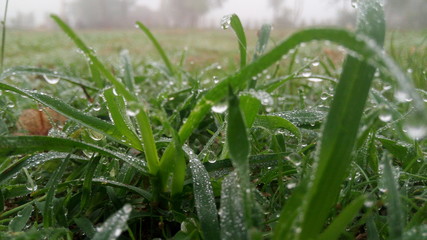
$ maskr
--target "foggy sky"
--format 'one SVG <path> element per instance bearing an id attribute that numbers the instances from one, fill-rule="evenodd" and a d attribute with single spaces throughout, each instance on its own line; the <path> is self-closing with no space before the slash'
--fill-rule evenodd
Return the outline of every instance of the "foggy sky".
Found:
<path id="1" fill-rule="evenodd" d="M 211 21 L 220 21 L 221 17 L 227 14 L 233 13 L 237 13 L 242 20 L 242 21 L 263 22 L 271 22 L 272 10 L 268 6 L 268 0 L 228 0 L 221 8 L 215 9 L 208 14 L 204 19 Z M 309 24 L 316 21 L 322 21 L 328 19 L 333 19 L 336 13 L 337 9 L 344 7 L 350 8 L 350 0 L 348 2 L 336 1 L 340 3 L 333 3 L 329 0 L 288 0 L 286 5 L 292 9 L 300 9 L 300 20 L 302 20 Z M 61 12 L 61 1 L 69 2 L 73 0 L 9 0 L 9 7 L 8 18 L 13 18 L 18 12 L 27 13 L 34 13 L 37 23 L 40 24 L 47 14 L 53 13 L 60 14 Z M 148 6 L 153 9 L 157 9 L 159 6 L 160 0 L 138 0 L 139 4 Z M 3 16 L 5 0 L 0 2 L 1 17 Z"/>

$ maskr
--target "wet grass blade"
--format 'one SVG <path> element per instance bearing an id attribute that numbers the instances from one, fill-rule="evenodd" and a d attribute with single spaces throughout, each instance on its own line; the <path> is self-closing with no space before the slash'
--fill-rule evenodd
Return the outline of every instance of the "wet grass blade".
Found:
<path id="1" fill-rule="evenodd" d="M 92 180 L 95 173 L 95 171 L 100 161 L 101 157 L 98 156 L 91 158 L 88 165 L 86 171 L 82 188 L 82 192 L 81 199 L 80 209 L 83 210 L 88 207 L 90 201 L 90 197 L 92 188 Z"/>
<path id="2" fill-rule="evenodd" d="M 394 240 L 402 239 L 404 223 L 403 212 L 402 204 L 400 198 L 400 194 L 398 188 L 397 181 L 394 175 L 392 170 L 391 161 L 388 156 L 385 155 L 383 160 L 384 168 L 383 182 L 387 190 L 387 218 L 389 230 L 389 239 Z"/>
<path id="3" fill-rule="evenodd" d="M 107 149 L 94 145 L 69 139 L 40 136 L 18 136 L 14 137 L 0 137 L 0 156 L 10 156 L 18 154 L 27 154 L 39 151 L 50 151 L 69 152 L 76 149 L 86 150 L 96 152 L 105 156 L 112 157 L 126 162 L 139 170 L 144 174 L 147 174 L 146 163 L 140 159 L 137 159 L 119 152 Z"/>
<path id="4" fill-rule="evenodd" d="M 53 203 L 55 191 L 64 173 L 69 160 L 71 154 L 68 154 L 66 158 L 62 160 L 60 166 L 53 174 L 46 186 L 47 189 L 49 189 L 46 196 L 43 212 L 43 227 L 46 228 L 52 227 L 54 223 L 53 208 Z"/>
<path id="5" fill-rule="evenodd" d="M 107 122 L 95 117 L 87 115 L 79 110 L 67 104 L 60 100 L 41 93 L 26 90 L 22 90 L 13 86 L 4 83 L 0 83 L 0 89 L 12 91 L 24 96 L 31 98 L 47 106 L 68 118 L 73 120 L 96 131 L 100 132 L 105 135 L 110 137 L 120 143 L 123 136 L 119 130 L 113 125 Z M 139 148 L 136 145 L 135 148 Z"/>
<path id="6" fill-rule="evenodd" d="M 348 224 L 350 224 L 357 215 L 359 211 L 363 205 L 366 198 L 362 195 L 351 202 L 333 221 L 328 227 L 318 238 L 318 240 L 325 240 L 338 239 L 340 235 L 344 232 Z"/>
<path id="7" fill-rule="evenodd" d="M 20 160 L 12 164 L 7 166 L 4 170 L 0 172 L 0 184 L 9 179 L 17 174 L 24 168 L 29 168 L 37 166 L 42 164 L 48 161 L 60 159 L 64 159 L 67 155 L 68 154 L 57 152 L 50 152 L 48 153 L 44 153 L 36 154 L 32 156 L 23 158 Z M 87 161 L 87 159 L 76 155 L 71 155 L 70 157 L 71 159 L 82 160 Z"/>
<path id="8" fill-rule="evenodd" d="M 133 68 L 131 63 L 131 59 L 129 53 L 129 51 L 125 50 L 120 53 L 122 63 L 123 71 L 124 76 L 123 77 L 124 83 L 129 91 L 131 92 L 135 92 L 135 88 L 134 73 Z"/>
<path id="9" fill-rule="evenodd" d="M 341 184 L 346 176 L 349 167 L 351 163 L 351 153 L 355 143 L 360 122 L 373 77 L 376 69 L 368 64 L 366 61 L 362 61 L 354 57 L 348 56 L 344 64 L 343 69 L 325 125 L 321 139 L 319 153 L 315 161 L 317 162 L 317 168 L 315 168 L 310 188 L 305 199 L 305 203 L 302 214 L 303 218 L 302 229 L 299 239 L 308 239 L 316 237 L 322 229 L 332 207 L 335 203 L 337 197 L 341 189 Z M 383 44 L 385 31 L 384 17 L 381 5 L 378 1 L 363 0 L 359 2 L 359 10 L 358 31 L 373 38 L 379 45 Z"/>
<path id="10" fill-rule="evenodd" d="M 23 230 L 26 225 L 26 224 L 30 218 L 33 211 L 33 207 L 32 205 L 28 205 L 22 210 L 18 212 L 17 216 L 13 218 L 9 224 L 9 231 L 14 232 L 18 232 Z"/>
<path id="11" fill-rule="evenodd" d="M 261 127 L 274 131 L 278 129 L 284 129 L 288 131 L 295 136 L 300 142 L 301 138 L 301 133 L 299 129 L 293 124 L 289 121 L 285 119 L 278 116 L 258 116 L 255 121 L 254 126 L 257 127 Z"/>
<path id="12" fill-rule="evenodd" d="M 0 81 L 1 81 L 7 78 L 18 75 L 40 75 L 45 76 L 51 78 L 59 78 L 74 84 L 85 88 L 91 90 L 95 90 L 95 91 L 99 90 L 99 89 L 95 87 L 89 82 L 85 80 L 75 77 L 66 75 L 62 73 L 42 68 L 27 66 L 19 66 L 17 67 L 9 68 L 4 71 L 0 76 Z"/>
<path id="13" fill-rule="evenodd" d="M 160 55 L 168 70 L 170 75 L 175 75 L 175 71 L 173 66 L 170 61 L 165 52 L 158 41 L 151 32 L 145 25 L 140 22 L 136 22 L 137 27 L 141 29 L 147 36 L 153 44 Z"/>
<path id="14" fill-rule="evenodd" d="M 207 239 L 220 239 L 220 231 L 218 219 L 218 214 L 215 202 L 215 199 L 209 176 L 206 170 L 201 162 L 196 158 L 190 158 L 189 164 L 191 171 L 192 175 L 194 196 L 195 200 L 195 204 L 203 235 Z"/>
<path id="15" fill-rule="evenodd" d="M 56 23 L 71 39 L 75 44 L 85 55 L 88 58 L 89 64 L 94 65 L 98 70 L 101 73 L 105 76 L 110 83 L 112 83 L 118 93 L 122 95 L 128 100 L 135 99 L 135 96 L 128 91 L 123 83 L 120 82 L 102 63 L 95 55 L 94 51 L 88 47 L 72 29 L 63 21 L 59 17 L 55 15 L 51 15 L 51 17 Z"/>
<path id="16" fill-rule="evenodd" d="M 246 67 L 247 55 L 247 43 L 245 31 L 239 18 L 236 14 L 232 14 L 230 17 L 230 25 L 231 27 L 234 31 L 237 37 L 238 41 L 239 48 L 240 54 L 240 66 L 242 69 L 245 65 Z"/>
<path id="17" fill-rule="evenodd" d="M 220 224 L 221 228 L 221 239 L 231 240 L 240 239 L 248 239 L 248 230 L 245 222 L 244 207 L 244 203 L 241 186 L 238 179 L 236 172 L 233 172 L 225 178 L 222 183 L 221 196 L 220 218 L 221 220 Z"/>
<path id="18" fill-rule="evenodd" d="M 252 61 L 256 61 L 261 55 L 263 55 L 267 47 L 268 42 L 270 37 L 271 27 L 271 25 L 264 24 L 261 28 L 258 35 L 258 39 L 253 57 Z M 251 77 L 251 80 L 249 80 L 248 88 L 251 89 L 252 87 L 252 89 L 256 87 L 257 79 L 252 79 Z"/>
<path id="19" fill-rule="evenodd" d="M 108 109 L 110 113 L 111 119 L 116 127 L 121 133 L 125 137 L 126 141 L 129 141 L 132 146 L 137 146 L 136 149 L 142 150 L 143 148 L 139 139 L 135 132 L 131 128 L 131 123 L 129 119 L 126 114 L 126 105 L 124 99 L 120 96 L 115 96 L 113 88 L 109 88 L 104 91 L 104 97 L 106 101 Z"/>
<path id="20" fill-rule="evenodd" d="M 122 231 L 126 229 L 127 222 L 130 216 L 132 209 L 131 205 L 127 204 L 122 208 L 107 219 L 98 230 L 92 239 L 93 240 L 113 240 L 118 239 L 122 232 Z"/>
<path id="21" fill-rule="evenodd" d="M 259 99 L 251 95 L 244 95 L 240 96 L 240 108 L 244 116 L 244 118 L 247 128 L 251 128 L 256 118 L 261 107 L 261 103 Z"/>

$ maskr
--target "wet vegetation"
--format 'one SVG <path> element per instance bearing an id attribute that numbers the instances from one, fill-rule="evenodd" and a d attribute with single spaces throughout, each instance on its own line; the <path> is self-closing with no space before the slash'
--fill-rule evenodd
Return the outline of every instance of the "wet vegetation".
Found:
<path id="1" fill-rule="evenodd" d="M 361 0 L 354 5 L 358 10 L 357 29 L 353 32 L 339 29 L 321 28 L 298 30 L 281 40 L 267 24 L 256 33 L 247 33 L 236 15 L 225 16 L 221 21 L 221 28 L 235 36 L 223 42 L 210 39 L 212 32 L 197 32 L 209 43 L 200 50 L 169 50 L 179 44 L 173 42 L 178 32 L 153 34 L 143 23 L 137 22 L 138 33 L 114 34 L 108 32 L 84 33 L 88 43 L 107 34 L 111 34 L 106 51 L 92 48 L 58 16 L 51 17 L 64 33 L 51 33 L 59 42 L 39 36 L 44 42 L 36 43 L 18 58 L 5 53 L 5 64 L 11 64 L 0 74 L 0 239 L 301 239 L 427 239 L 426 214 L 426 138 L 427 133 L 426 90 L 426 38 L 418 33 L 408 33 L 407 40 L 396 34 L 387 37 L 381 1 Z M 36 54 L 56 45 L 68 46 L 69 50 L 51 53 L 46 60 Z M 7 44 L 6 50 L 19 52 L 19 40 Z M 150 53 L 145 56 L 139 45 Z M 127 40 L 119 44 L 120 35 Z M 71 44 L 77 48 L 78 60 Z"/>

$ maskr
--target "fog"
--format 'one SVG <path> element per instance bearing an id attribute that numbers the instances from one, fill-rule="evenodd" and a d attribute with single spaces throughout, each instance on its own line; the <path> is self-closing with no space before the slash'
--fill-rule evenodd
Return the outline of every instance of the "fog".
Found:
<path id="1" fill-rule="evenodd" d="M 222 16 L 232 13 L 237 13 L 245 26 L 249 28 L 256 28 L 265 23 L 269 23 L 284 28 L 289 28 L 314 25 L 337 25 L 348 26 L 355 23 L 354 10 L 351 6 L 351 0 L 36 0 L 10 0 L 7 21 L 10 28 L 52 28 L 53 24 L 49 18 L 49 14 L 56 14 L 67 20 L 74 28 L 117 28 L 132 27 L 135 20 L 141 20 L 151 27 L 197 28 L 218 27 Z M 419 28 L 427 28 L 427 21 L 418 19 L 423 18 L 427 12 L 427 7 L 424 0 L 410 0 L 403 2 L 399 0 L 385 0 L 388 11 L 388 17 L 393 26 L 403 22 L 402 26 L 415 26 Z M 2 1 L 0 7 L 3 14 L 5 1 Z M 421 17 L 414 16 L 414 11 Z M 103 8 L 102 13 L 99 8 Z"/>

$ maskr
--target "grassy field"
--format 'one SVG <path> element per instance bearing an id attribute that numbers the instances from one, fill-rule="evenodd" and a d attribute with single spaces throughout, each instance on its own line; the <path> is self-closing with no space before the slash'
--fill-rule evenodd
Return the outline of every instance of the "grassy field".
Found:
<path id="1" fill-rule="evenodd" d="M 360 0 L 359 4 L 360 18 L 356 32 L 346 30 L 325 28 L 287 31 L 272 30 L 267 26 L 259 31 L 244 31 L 236 15 L 225 21 L 226 30 L 148 30 L 142 23 L 133 31 L 74 31 L 58 18 L 52 17 L 62 31 L 46 32 L 8 31 L 3 71 L 0 80 L 0 239 L 301 239 L 401 239 L 410 240 L 427 239 L 427 164 L 426 160 L 427 44 L 426 32 L 385 32 L 381 3 L 377 1 Z"/>

